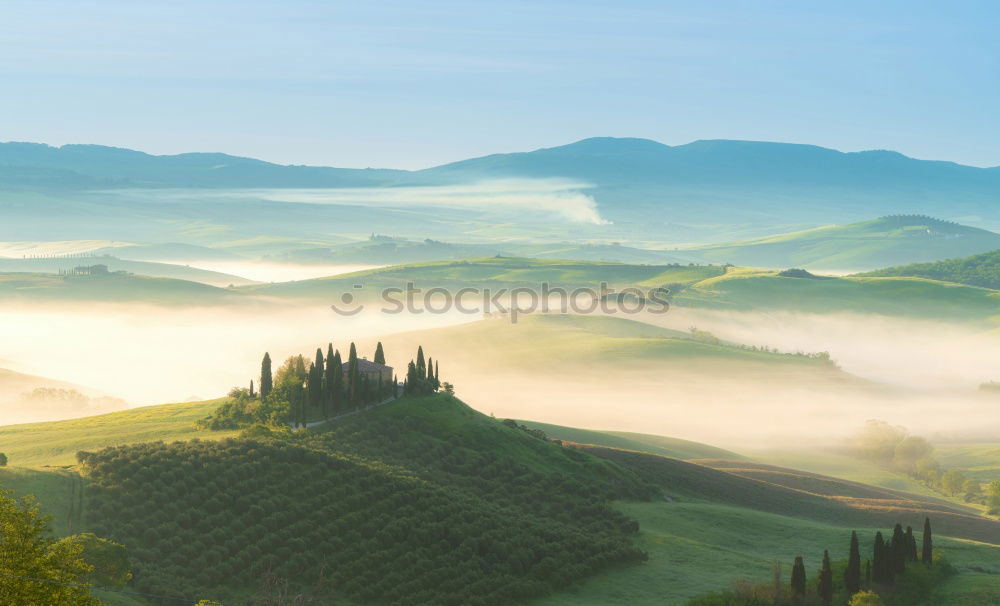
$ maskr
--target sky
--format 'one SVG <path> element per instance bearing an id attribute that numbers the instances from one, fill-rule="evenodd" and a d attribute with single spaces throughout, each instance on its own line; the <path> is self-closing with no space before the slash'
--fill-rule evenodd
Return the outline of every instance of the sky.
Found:
<path id="1" fill-rule="evenodd" d="M 645 136 L 671 145 L 718 138 L 809 143 L 844 150 L 891 149 L 919 158 L 948 160 L 979 166 L 1000 166 L 1000 35 L 1000 4 L 991 0 L 942 2 L 676 1 L 504 0 L 231 1 L 0 0 L 0 140 L 106 144 L 161 154 L 194 151 L 219 151 L 291 164 L 420 168 L 486 154 L 550 147 L 593 136 Z"/>

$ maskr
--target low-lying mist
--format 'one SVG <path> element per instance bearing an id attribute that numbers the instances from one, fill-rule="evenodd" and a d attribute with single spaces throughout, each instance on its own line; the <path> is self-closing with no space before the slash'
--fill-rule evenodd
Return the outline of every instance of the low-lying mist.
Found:
<path id="1" fill-rule="evenodd" d="M 330 341 L 345 353 L 351 340 L 360 342 L 359 354 L 371 357 L 376 339 L 385 342 L 388 361 L 401 376 L 418 343 L 440 363 L 442 379 L 454 383 L 459 397 L 483 413 L 573 426 L 661 434 L 734 447 L 767 444 L 836 442 L 876 417 L 931 437 L 1000 438 L 1000 400 L 976 390 L 979 384 L 998 377 L 993 363 L 1000 358 L 1000 340 L 962 326 L 862 316 L 761 314 L 675 309 L 655 321 L 685 331 L 692 325 L 728 340 L 787 351 L 829 351 L 842 370 L 795 363 L 744 362 L 741 358 L 644 358 L 629 355 L 627 338 L 605 357 L 582 357 L 591 346 L 586 335 L 573 347 L 550 355 L 544 340 L 532 339 L 530 325 L 513 325 L 513 340 L 493 343 L 464 338 L 456 325 L 481 320 L 470 315 L 385 315 L 375 312 L 344 318 L 321 306 L 289 309 L 174 309 L 125 305 L 79 308 L 74 306 L 4 307 L 0 327 L 5 337 L 0 355 L 12 370 L 88 386 L 126 400 L 131 406 L 220 397 L 230 388 L 257 379 L 261 355 L 267 350 L 276 364 L 291 354 L 310 354 Z M 510 346 L 523 338 L 526 346 Z M 487 320 L 505 326 L 506 320 Z"/>

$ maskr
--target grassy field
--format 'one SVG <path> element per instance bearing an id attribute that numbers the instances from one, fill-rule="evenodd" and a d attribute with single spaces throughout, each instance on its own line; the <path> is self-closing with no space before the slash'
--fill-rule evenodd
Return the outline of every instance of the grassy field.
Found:
<path id="1" fill-rule="evenodd" d="M 527 371 L 577 366 L 581 364 L 599 364 L 608 369 L 660 365 L 685 361 L 703 360 L 722 363 L 728 362 L 767 366 L 790 366 L 798 371 L 813 370 L 818 372 L 839 374 L 832 366 L 821 360 L 804 356 L 757 351 L 722 343 L 697 341 L 689 334 L 619 317 L 542 314 L 521 317 L 515 325 L 505 319 L 490 319 L 439 329 L 394 335 L 382 339 L 386 344 L 393 343 L 392 351 L 414 351 L 418 342 L 441 353 L 442 359 L 461 360 L 473 355 L 479 364 L 494 363 Z"/>
<path id="2" fill-rule="evenodd" d="M 217 439 L 231 436 L 236 432 L 209 432 L 196 428 L 195 422 L 209 414 L 222 400 L 212 400 L 200 402 L 141 407 L 125 411 L 66 421 L 0 426 L 0 447 L 8 457 L 10 466 L 37 468 L 71 466 L 76 464 L 75 456 L 78 451 L 99 449 L 108 446 L 141 442 L 187 440 L 192 438 Z"/>
<path id="3" fill-rule="evenodd" d="M 782 562 L 786 584 L 794 556 L 804 555 L 810 583 L 815 576 L 824 549 L 829 549 L 833 559 L 846 559 L 851 530 L 858 530 L 863 554 L 870 551 L 875 531 L 888 528 L 858 527 L 810 521 L 737 507 L 710 503 L 621 503 L 618 509 L 640 522 L 639 546 L 649 554 L 649 562 L 604 572 L 568 591 L 535 601 L 538 606 L 572 606 L 618 604 L 647 605 L 682 605 L 693 596 L 720 589 L 740 578 L 769 582 L 773 561 Z M 975 573 L 970 567 L 997 568 L 995 563 L 1000 560 L 1000 546 L 936 537 L 936 545 L 961 571 L 960 576 L 941 589 L 955 605 L 983 590 L 991 590 L 994 597 L 1000 585 L 1000 569 L 994 574 Z M 981 601 L 967 603 L 988 604 L 996 602 Z"/>
<path id="4" fill-rule="evenodd" d="M 914 494 L 940 498 L 940 495 L 908 476 L 890 471 L 866 461 L 831 451 L 804 452 L 800 450 L 752 450 L 747 453 L 753 460 L 778 466 L 787 467 L 884 488 L 906 491 Z"/>
<path id="5" fill-rule="evenodd" d="M 797 278 L 780 276 L 774 271 L 746 269 L 732 269 L 724 275 L 698 282 L 680 293 L 676 300 L 682 305 L 738 309 L 764 308 L 817 313 L 840 313 L 845 312 L 910 317 L 922 317 L 945 321 L 967 322 L 996 320 L 1000 313 L 1000 291 L 941 282 L 922 278 L 890 277 Z"/>
<path id="6" fill-rule="evenodd" d="M 913 263 L 965 256 L 1000 248 L 1000 235 L 989 231 L 923 217 L 884 217 L 879 219 L 844 225 L 835 225 L 683 251 L 711 262 L 723 263 L 730 262 L 738 265 L 779 268 L 800 267 L 837 270 L 863 270 L 904 263 Z"/>
<path id="7" fill-rule="evenodd" d="M 935 446 L 935 457 L 944 468 L 958 468 L 967 476 L 982 482 L 987 482 L 1000 480 L 1000 443 L 977 443 L 975 444 L 940 444 Z"/>
<path id="8" fill-rule="evenodd" d="M 241 300 L 233 289 L 219 288 L 196 282 L 171 278 L 113 274 L 102 276 L 64 276 L 40 273 L 0 273 L 0 300 L 7 302 L 57 302 L 80 301 L 116 303 L 148 303 L 160 305 L 212 305 L 235 303 Z"/>
<path id="9" fill-rule="evenodd" d="M 697 442 L 662 436 L 625 432 L 619 432 L 582 429 L 529 421 L 517 421 L 530 428 L 543 430 L 548 437 L 581 444 L 591 444 L 622 449 L 642 451 L 685 460 L 690 459 L 732 459 L 737 460 L 745 458 L 737 453 Z"/>
<path id="10" fill-rule="evenodd" d="M 374 296 L 377 289 L 383 287 L 403 287 L 408 281 L 420 288 L 427 289 L 434 287 L 457 288 L 470 285 L 513 286 L 521 285 L 538 287 L 543 281 L 552 285 L 597 287 L 604 281 L 612 287 L 639 286 L 660 286 L 671 283 L 691 283 L 723 274 L 722 266 L 650 265 L 510 257 L 489 257 L 456 261 L 440 261 L 410 264 L 363 271 L 331 277 L 310 280 L 243 287 L 239 291 L 283 297 L 327 299 L 339 293 L 350 292 L 363 297 L 366 293 L 352 290 L 354 284 L 364 284 L 369 296 Z"/>

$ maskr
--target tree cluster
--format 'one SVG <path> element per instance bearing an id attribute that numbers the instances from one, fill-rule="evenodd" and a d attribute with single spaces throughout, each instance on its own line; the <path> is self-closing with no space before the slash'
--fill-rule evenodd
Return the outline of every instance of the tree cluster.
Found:
<path id="1" fill-rule="evenodd" d="M 431 358 L 425 359 L 422 346 L 418 346 L 416 358 L 408 363 L 407 371 L 403 386 L 403 393 L 412 396 L 423 396 L 435 393 L 442 387 L 440 379 L 438 364 Z"/>
<path id="2" fill-rule="evenodd" d="M 931 525 L 928 517 L 925 521 L 919 549 L 917 539 L 911 527 L 904 528 L 897 523 L 888 539 L 880 531 L 875 534 L 871 556 L 863 562 L 857 533 L 851 532 L 847 561 L 832 562 L 828 551 L 824 551 L 820 568 L 812 585 L 808 582 L 804 558 L 798 555 L 794 561 L 788 587 L 783 586 L 780 580 L 780 567 L 776 568 L 774 585 L 738 583 L 733 590 L 706 595 L 691 601 L 688 606 L 794 606 L 798 605 L 837 606 L 910 606 L 924 601 L 942 581 L 954 573 L 954 569 L 942 558 L 934 553 Z"/>
<path id="3" fill-rule="evenodd" d="M 923 437 L 911 435 L 905 428 L 891 425 L 883 421 L 870 420 L 862 431 L 854 437 L 854 452 L 856 456 L 886 468 L 904 473 L 944 495 L 961 497 L 966 501 L 994 506 L 1000 514 L 1000 483 L 996 488 L 997 495 L 996 502 L 992 504 L 994 488 L 991 484 L 986 493 L 979 482 L 964 475 L 960 469 L 944 469 L 933 456 L 933 445 Z"/>
<path id="4" fill-rule="evenodd" d="M 248 388 L 234 388 L 226 401 L 209 417 L 199 422 L 202 427 L 215 430 L 240 428 L 255 424 L 303 426 L 313 421 L 326 420 L 361 409 L 396 395 L 397 389 L 395 380 L 367 374 L 361 369 L 356 346 L 351 342 L 346 367 L 340 353 L 329 343 L 325 354 L 319 347 L 309 362 L 303 355 L 291 356 L 273 373 L 270 353 L 265 353 L 262 360 L 259 382 L 259 393 L 255 393 L 253 381 Z M 373 361 L 385 365 L 385 356 L 381 342 L 377 346 Z"/>

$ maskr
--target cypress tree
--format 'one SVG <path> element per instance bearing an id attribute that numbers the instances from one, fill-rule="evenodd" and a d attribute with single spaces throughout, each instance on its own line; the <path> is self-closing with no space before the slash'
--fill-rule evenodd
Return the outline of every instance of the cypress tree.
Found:
<path id="1" fill-rule="evenodd" d="M 249 389 L 250 397 L 253 398 L 255 397 L 254 386 L 254 381 L 252 378 L 250 381 L 250 385 Z"/>
<path id="2" fill-rule="evenodd" d="M 859 591 L 861 587 L 861 562 L 858 537 L 856 532 L 852 530 L 848 563 L 844 575 L 845 586 L 849 595 L 853 595 Z"/>
<path id="3" fill-rule="evenodd" d="M 348 371 L 346 379 L 350 405 L 352 409 L 356 408 L 360 400 L 360 380 L 358 366 L 358 359 L 355 344 L 352 342 L 349 349 Z"/>
<path id="4" fill-rule="evenodd" d="M 343 401 L 343 389 L 344 385 L 343 366 L 342 359 L 338 349 L 334 353 L 333 360 L 333 382 L 331 390 L 331 408 L 334 415 L 342 413 L 344 408 Z"/>
<path id="5" fill-rule="evenodd" d="M 928 516 L 925 520 L 923 535 L 921 560 L 926 565 L 931 565 L 933 560 L 933 544 L 931 528 L 929 518 Z"/>
<path id="6" fill-rule="evenodd" d="M 411 360 L 408 364 L 406 378 L 404 384 L 404 394 L 409 394 L 413 392 L 417 385 L 416 380 L 418 371 L 415 363 Z"/>
<path id="7" fill-rule="evenodd" d="M 426 367 L 424 355 L 423 351 L 422 346 L 418 346 L 418 349 L 416 361 L 416 368 L 421 376 L 426 376 Z"/>
<path id="8" fill-rule="evenodd" d="M 876 535 L 874 544 L 873 557 L 873 579 L 874 583 L 879 584 L 887 582 L 887 567 L 885 561 L 885 547 L 882 534 L 879 530 Z"/>
<path id="9" fill-rule="evenodd" d="M 829 555 L 825 549 L 818 581 L 818 593 L 825 606 L 830 606 L 833 596 L 833 587 L 832 570 Z"/>
<path id="10" fill-rule="evenodd" d="M 261 366 L 260 389 L 261 398 L 267 397 L 270 393 L 272 389 L 272 381 L 271 360 L 267 351 L 264 355 Z"/>
<path id="11" fill-rule="evenodd" d="M 866 560 L 865 571 L 865 581 L 864 583 L 866 588 L 870 588 L 872 584 L 872 563 L 870 559 Z"/>
<path id="12" fill-rule="evenodd" d="M 329 419 L 334 406 L 334 397 L 333 392 L 335 385 L 334 367 L 335 361 L 332 343 L 329 343 L 326 358 L 326 364 L 324 369 L 322 406 L 324 418 Z"/>
<path id="13" fill-rule="evenodd" d="M 909 544 L 901 524 L 897 523 L 894 527 L 893 535 L 891 540 L 890 547 L 891 558 L 890 560 L 891 572 L 894 577 L 905 572 L 905 566 L 909 549 Z"/>
<path id="14" fill-rule="evenodd" d="M 378 341 L 377 345 L 373 360 L 376 363 L 384 365 L 385 361 L 384 353 L 382 343 Z"/>
<path id="15" fill-rule="evenodd" d="M 308 380 L 308 392 L 309 404 L 312 409 L 319 410 L 323 408 L 323 392 L 324 368 L 324 360 L 322 350 L 317 348 L 314 361 L 311 365 Z"/>
<path id="16" fill-rule="evenodd" d="M 435 360 L 434 379 L 436 384 L 440 384 L 439 369 L 439 363 Z"/>
<path id="17" fill-rule="evenodd" d="M 917 548 L 912 526 L 907 526 L 906 530 L 907 552 L 907 560 L 910 562 L 914 562 L 918 561 Z"/>
<path id="18" fill-rule="evenodd" d="M 427 370 L 426 374 L 429 382 L 433 382 L 434 377 L 433 372 L 433 359 L 428 356 L 427 366 Z"/>
<path id="19" fill-rule="evenodd" d="M 802 556 L 797 556 L 795 559 L 791 574 L 791 586 L 794 596 L 802 596 L 805 594 L 806 580 L 806 576 L 804 564 Z"/>

